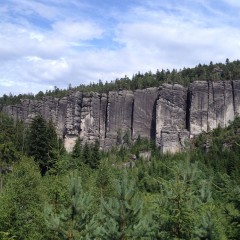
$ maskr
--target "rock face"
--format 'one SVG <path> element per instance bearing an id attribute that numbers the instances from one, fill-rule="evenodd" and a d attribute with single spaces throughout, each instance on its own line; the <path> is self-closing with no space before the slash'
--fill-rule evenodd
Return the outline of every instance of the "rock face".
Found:
<path id="1" fill-rule="evenodd" d="M 78 137 L 84 142 L 93 143 L 98 140 L 102 149 L 108 149 L 115 145 L 122 144 L 127 144 L 131 141 L 135 141 L 138 136 L 150 139 L 156 142 L 163 153 L 180 151 L 184 148 L 189 137 L 214 129 L 219 125 L 223 127 L 227 126 L 234 118 L 240 114 L 240 80 L 234 80 L 232 81 L 220 81 L 214 82 L 208 81 L 196 81 L 186 88 L 178 84 L 165 84 L 157 88 L 150 88 L 142 90 L 130 91 L 122 90 L 115 92 L 109 92 L 108 94 L 71 92 L 65 97 L 61 99 L 50 97 L 45 97 L 41 100 L 22 100 L 20 104 L 2 107 L 4 112 L 15 119 L 22 120 L 29 124 L 36 115 L 40 114 L 44 119 L 52 121 L 55 126 L 59 137 L 64 138 L 65 145 L 67 150 L 71 151 Z"/>
<path id="2" fill-rule="evenodd" d="M 156 131 L 156 105 L 159 94 L 159 90 L 156 88 L 147 88 L 149 89 L 140 90 L 136 90 L 134 93 L 134 103 L 133 116 L 132 135 L 132 139 L 136 140 L 138 136 L 144 137 L 150 139 L 155 139 Z"/>
<path id="3" fill-rule="evenodd" d="M 117 92 L 109 92 L 108 96 L 107 115 L 106 131 L 105 146 L 107 149 L 116 144 L 121 143 L 122 139 L 125 134 L 129 134 L 129 136 L 131 135 L 132 127 L 133 104 L 134 96 L 132 91 L 121 91 Z"/>
<path id="4" fill-rule="evenodd" d="M 239 98 L 239 88 L 238 81 L 234 81 L 233 82 L 227 81 L 221 81 L 217 82 L 194 82 L 190 87 L 190 96 L 191 100 L 190 117 L 189 121 L 190 125 L 190 131 L 192 135 L 200 134 L 202 131 L 206 132 L 215 128 L 219 126 L 224 127 L 228 125 L 230 121 L 234 120 L 234 119 L 237 114 L 238 110 L 236 111 L 234 106 L 239 106 L 240 102 L 236 104 L 236 98 Z M 233 87 L 234 82 L 236 86 L 235 91 Z"/>
<path id="5" fill-rule="evenodd" d="M 179 146 L 183 144 L 178 136 L 179 132 L 187 128 L 186 127 L 187 91 L 187 89 L 178 84 L 172 85 L 168 84 L 164 84 L 161 88 L 159 92 L 159 98 L 157 102 L 156 113 L 156 144 L 161 148 L 163 152 L 169 151 L 172 152 L 176 152 L 180 148 Z"/>
<path id="6" fill-rule="evenodd" d="M 183 129 L 181 130 L 176 126 L 164 126 L 161 131 L 161 142 L 160 144 L 162 153 L 168 153 L 166 152 L 175 153 L 184 150 L 189 139 L 189 133 L 188 131 Z"/>

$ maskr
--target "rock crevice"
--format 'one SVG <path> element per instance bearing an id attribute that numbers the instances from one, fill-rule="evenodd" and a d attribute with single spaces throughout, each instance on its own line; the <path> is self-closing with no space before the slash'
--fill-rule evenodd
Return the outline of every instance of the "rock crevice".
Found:
<path id="1" fill-rule="evenodd" d="M 185 142 L 191 137 L 200 133 L 209 131 L 219 126 L 226 127 L 234 118 L 240 114 L 240 80 L 234 80 L 232 81 L 197 81 L 192 83 L 186 88 L 178 84 L 164 84 L 158 88 L 149 88 L 135 91 L 119 90 L 119 91 L 100 94 L 95 92 L 86 93 L 76 92 L 71 92 L 65 97 L 60 99 L 52 97 L 45 97 L 41 100 L 32 100 L 24 99 L 18 105 L 3 106 L 3 112 L 16 119 L 22 120 L 29 123 L 36 114 L 40 114 L 44 119 L 52 121 L 56 128 L 58 136 L 64 139 L 67 150 L 71 151 L 77 138 L 80 138 L 84 142 L 93 143 L 98 140 L 101 148 L 106 150 L 122 142 L 122 139 L 127 136 L 130 141 L 135 141 L 139 136 L 154 141 L 163 153 L 181 151 L 185 146 Z"/>

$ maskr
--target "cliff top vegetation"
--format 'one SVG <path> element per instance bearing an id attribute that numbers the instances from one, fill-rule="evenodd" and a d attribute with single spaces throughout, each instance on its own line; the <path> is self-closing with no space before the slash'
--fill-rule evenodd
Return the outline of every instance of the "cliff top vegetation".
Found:
<path id="1" fill-rule="evenodd" d="M 108 93 L 110 91 L 116 91 L 120 89 L 133 91 L 137 89 L 143 89 L 151 87 L 157 87 L 165 83 L 177 83 L 186 86 L 195 81 L 200 80 L 204 81 L 208 80 L 212 81 L 223 80 L 234 80 L 240 78 L 240 60 L 230 62 L 229 59 L 226 59 L 225 63 L 215 63 L 211 62 L 207 65 L 208 64 L 199 64 L 193 68 L 184 68 L 179 70 L 175 69 L 169 70 L 170 69 L 163 70 L 165 69 L 159 70 L 159 69 L 154 73 L 151 71 L 144 73 L 139 72 L 135 74 L 130 78 L 126 76 L 122 78 L 103 83 L 101 79 L 96 83 L 91 83 L 88 85 L 81 84 L 76 87 L 71 87 L 70 83 L 68 89 L 59 89 L 56 85 L 53 90 L 47 90 L 45 93 L 41 91 L 35 95 L 31 93 L 25 94 L 14 95 L 10 93 L 9 95 L 3 95 L 0 99 L 0 106 L 20 103 L 20 99 L 40 99 L 46 96 L 50 96 L 60 98 L 67 96 L 69 90 L 73 91 L 90 92 Z"/>

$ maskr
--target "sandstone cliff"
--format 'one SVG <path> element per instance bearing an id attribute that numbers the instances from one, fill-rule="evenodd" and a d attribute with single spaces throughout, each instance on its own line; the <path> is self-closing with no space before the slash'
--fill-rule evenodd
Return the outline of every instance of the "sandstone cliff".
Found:
<path id="1" fill-rule="evenodd" d="M 92 143 L 98 140 L 102 149 L 108 149 L 117 144 L 124 144 L 127 135 L 130 141 L 135 141 L 138 136 L 147 138 L 156 142 L 162 152 L 175 152 L 184 149 L 186 142 L 189 138 L 202 132 L 211 130 L 215 128 L 219 125 L 223 127 L 227 126 L 230 121 L 240 114 L 240 80 L 232 81 L 220 81 L 214 82 L 208 81 L 196 81 L 186 88 L 178 84 L 165 84 L 157 88 L 150 88 L 142 90 L 131 91 L 121 90 L 117 92 L 109 92 L 108 94 L 71 92 L 65 97 L 61 99 L 50 97 L 45 97 L 41 100 L 22 100 L 20 104 L 4 107 L 3 111 L 15 119 L 20 119 L 28 123 L 37 114 L 41 114 L 45 120 L 50 120 L 55 124 L 58 135 L 64 138 L 67 150 L 71 151 L 77 138 L 80 137 L 82 141 Z"/>

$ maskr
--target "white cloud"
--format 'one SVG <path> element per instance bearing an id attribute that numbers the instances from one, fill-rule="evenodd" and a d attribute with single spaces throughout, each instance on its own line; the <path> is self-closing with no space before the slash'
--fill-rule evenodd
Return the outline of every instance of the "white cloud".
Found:
<path id="1" fill-rule="evenodd" d="M 56 22 L 53 26 L 53 33 L 62 39 L 64 39 L 73 41 L 86 40 L 90 40 L 95 38 L 99 38 L 103 35 L 103 30 L 96 24 L 89 22 L 79 22 L 69 21 L 65 21 L 63 22 Z"/>
<path id="2" fill-rule="evenodd" d="M 100 80 L 109 81 L 122 77 L 126 74 L 131 77 L 133 73 L 166 68 L 178 68 L 193 66 L 199 63 L 205 63 L 223 61 L 227 58 L 233 60 L 239 57 L 239 50 L 240 31 L 239 27 L 231 23 L 233 16 L 218 8 L 214 8 L 208 1 L 200 0 L 192 2 L 186 0 L 180 1 L 140 1 L 142 5 L 136 5 L 123 12 L 118 11 L 115 7 L 113 12 L 97 11 L 100 6 L 91 6 L 94 11 L 90 13 L 84 10 L 89 8 L 89 2 L 71 0 L 67 2 L 54 0 L 29 1 L 5 0 L 6 4 L 0 7 L 2 18 L 0 22 L 0 94 L 10 92 L 14 93 L 43 91 L 54 86 L 65 88 L 71 82 L 73 86 Z M 94 16 L 103 12 L 105 15 L 100 19 Z M 112 21 L 117 22 L 113 27 Z M 228 3 L 234 4 L 236 2 L 232 1 Z"/>

